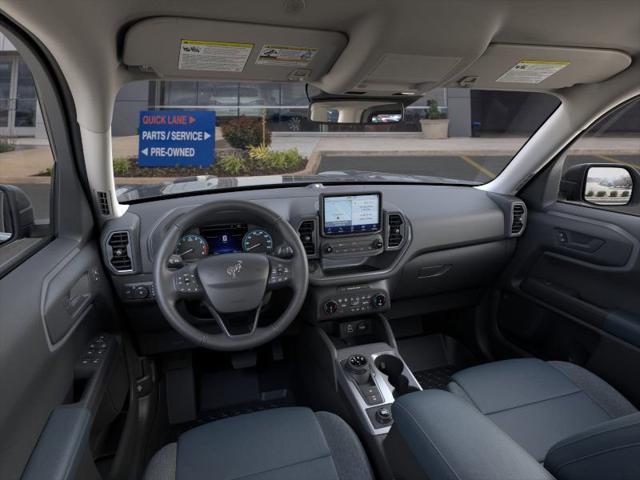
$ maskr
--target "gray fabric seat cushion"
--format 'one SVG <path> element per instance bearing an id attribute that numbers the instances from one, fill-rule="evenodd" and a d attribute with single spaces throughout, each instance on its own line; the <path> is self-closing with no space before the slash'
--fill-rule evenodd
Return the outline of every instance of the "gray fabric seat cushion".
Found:
<path id="1" fill-rule="evenodd" d="M 449 386 L 450 391 L 466 399 L 523 447 L 538 461 L 543 461 L 550 448 L 557 442 L 605 421 L 635 412 L 635 408 L 619 393 L 604 381 L 581 367 L 563 362 L 544 362 L 538 359 L 525 358 L 494 362 L 467 369 L 455 374 Z"/>
<path id="2" fill-rule="evenodd" d="M 292 407 L 263 411 L 225 419 L 200 426 L 181 435 L 177 443 L 166 446 L 153 457 L 145 473 L 145 480 L 194 480 L 215 478 L 219 480 L 280 480 L 304 478 L 311 480 L 349 479 L 360 480 L 371 480 L 373 476 L 363 448 L 353 431 L 341 418 L 326 412 L 315 413 L 305 408 Z"/>
<path id="3" fill-rule="evenodd" d="M 640 479 L 640 413 L 635 413 L 603 423 L 564 440 L 553 446 L 546 458 L 544 466 L 559 480 L 599 480 L 613 477 L 617 480 L 635 480 Z"/>

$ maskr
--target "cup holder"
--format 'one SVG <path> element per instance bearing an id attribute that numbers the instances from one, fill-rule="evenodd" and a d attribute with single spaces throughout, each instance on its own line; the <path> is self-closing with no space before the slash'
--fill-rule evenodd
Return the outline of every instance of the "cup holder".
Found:
<path id="1" fill-rule="evenodd" d="M 394 355 L 385 354 L 377 357 L 374 362 L 377 369 L 388 376 L 388 381 L 394 388 L 393 394 L 395 399 L 402 395 L 420 390 L 412 385 L 410 385 L 409 378 L 403 374 L 404 368 L 404 362 Z"/>

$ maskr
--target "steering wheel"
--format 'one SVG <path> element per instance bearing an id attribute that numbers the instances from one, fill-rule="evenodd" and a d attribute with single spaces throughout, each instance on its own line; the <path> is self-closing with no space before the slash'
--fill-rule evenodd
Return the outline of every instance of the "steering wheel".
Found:
<path id="1" fill-rule="evenodd" d="M 199 346 L 215 350 L 230 351 L 249 349 L 264 344 L 282 333 L 298 314 L 306 297 L 309 273 L 305 251 L 298 235 L 288 222 L 269 209 L 248 201 L 221 201 L 202 205 L 180 216 L 167 228 L 154 260 L 154 277 L 156 300 L 167 321 L 181 334 Z M 277 234 L 290 248 L 288 258 L 256 253 L 232 253 L 206 257 L 178 268 L 171 268 L 170 261 L 178 241 L 187 229 L 221 219 L 248 219 Z M 221 333 L 208 333 L 201 330 L 185 319 L 176 306 L 183 300 L 201 300 L 210 312 L 220 328 Z M 257 326 L 265 297 L 269 292 L 287 287 L 293 292 L 289 304 L 279 318 L 268 326 Z M 248 331 L 234 334 L 226 316 L 236 316 L 240 313 L 251 313 L 252 323 Z"/>

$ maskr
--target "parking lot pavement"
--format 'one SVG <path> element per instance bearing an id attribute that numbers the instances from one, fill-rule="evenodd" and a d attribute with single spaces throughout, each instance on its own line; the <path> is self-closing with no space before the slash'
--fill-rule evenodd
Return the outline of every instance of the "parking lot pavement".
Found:
<path id="1" fill-rule="evenodd" d="M 456 155 L 340 155 L 326 154 L 322 156 L 318 168 L 318 173 L 332 171 L 352 170 L 371 171 L 399 174 L 437 176 L 485 183 L 499 174 L 512 158 L 507 156 L 468 155 L 466 154 Z M 569 157 L 566 162 L 568 167 L 583 163 L 620 164 L 632 167 L 640 170 L 640 155 L 575 155 Z"/>
<path id="2" fill-rule="evenodd" d="M 371 156 L 348 156 L 326 155 L 321 158 L 318 172 L 350 170 L 370 171 L 399 174 L 437 176 L 473 181 L 485 182 L 489 179 L 483 165 L 471 163 L 460 156 L 450 155 L 421 156 L 415 155 Z M 505 157 L 504 164 L 509 160 Z"/>

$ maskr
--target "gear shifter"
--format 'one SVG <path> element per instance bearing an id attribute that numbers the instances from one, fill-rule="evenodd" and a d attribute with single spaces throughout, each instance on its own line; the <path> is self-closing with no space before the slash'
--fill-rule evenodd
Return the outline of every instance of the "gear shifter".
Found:
<path id="1" fill-rule="evenodd" d="M 351 375 L 358 385 L 362 385 L 367 384 L 371 376 L 370 366 L 366 357 L 361 354 L 354 354 L 347 358 L 344 367 Z"/>

